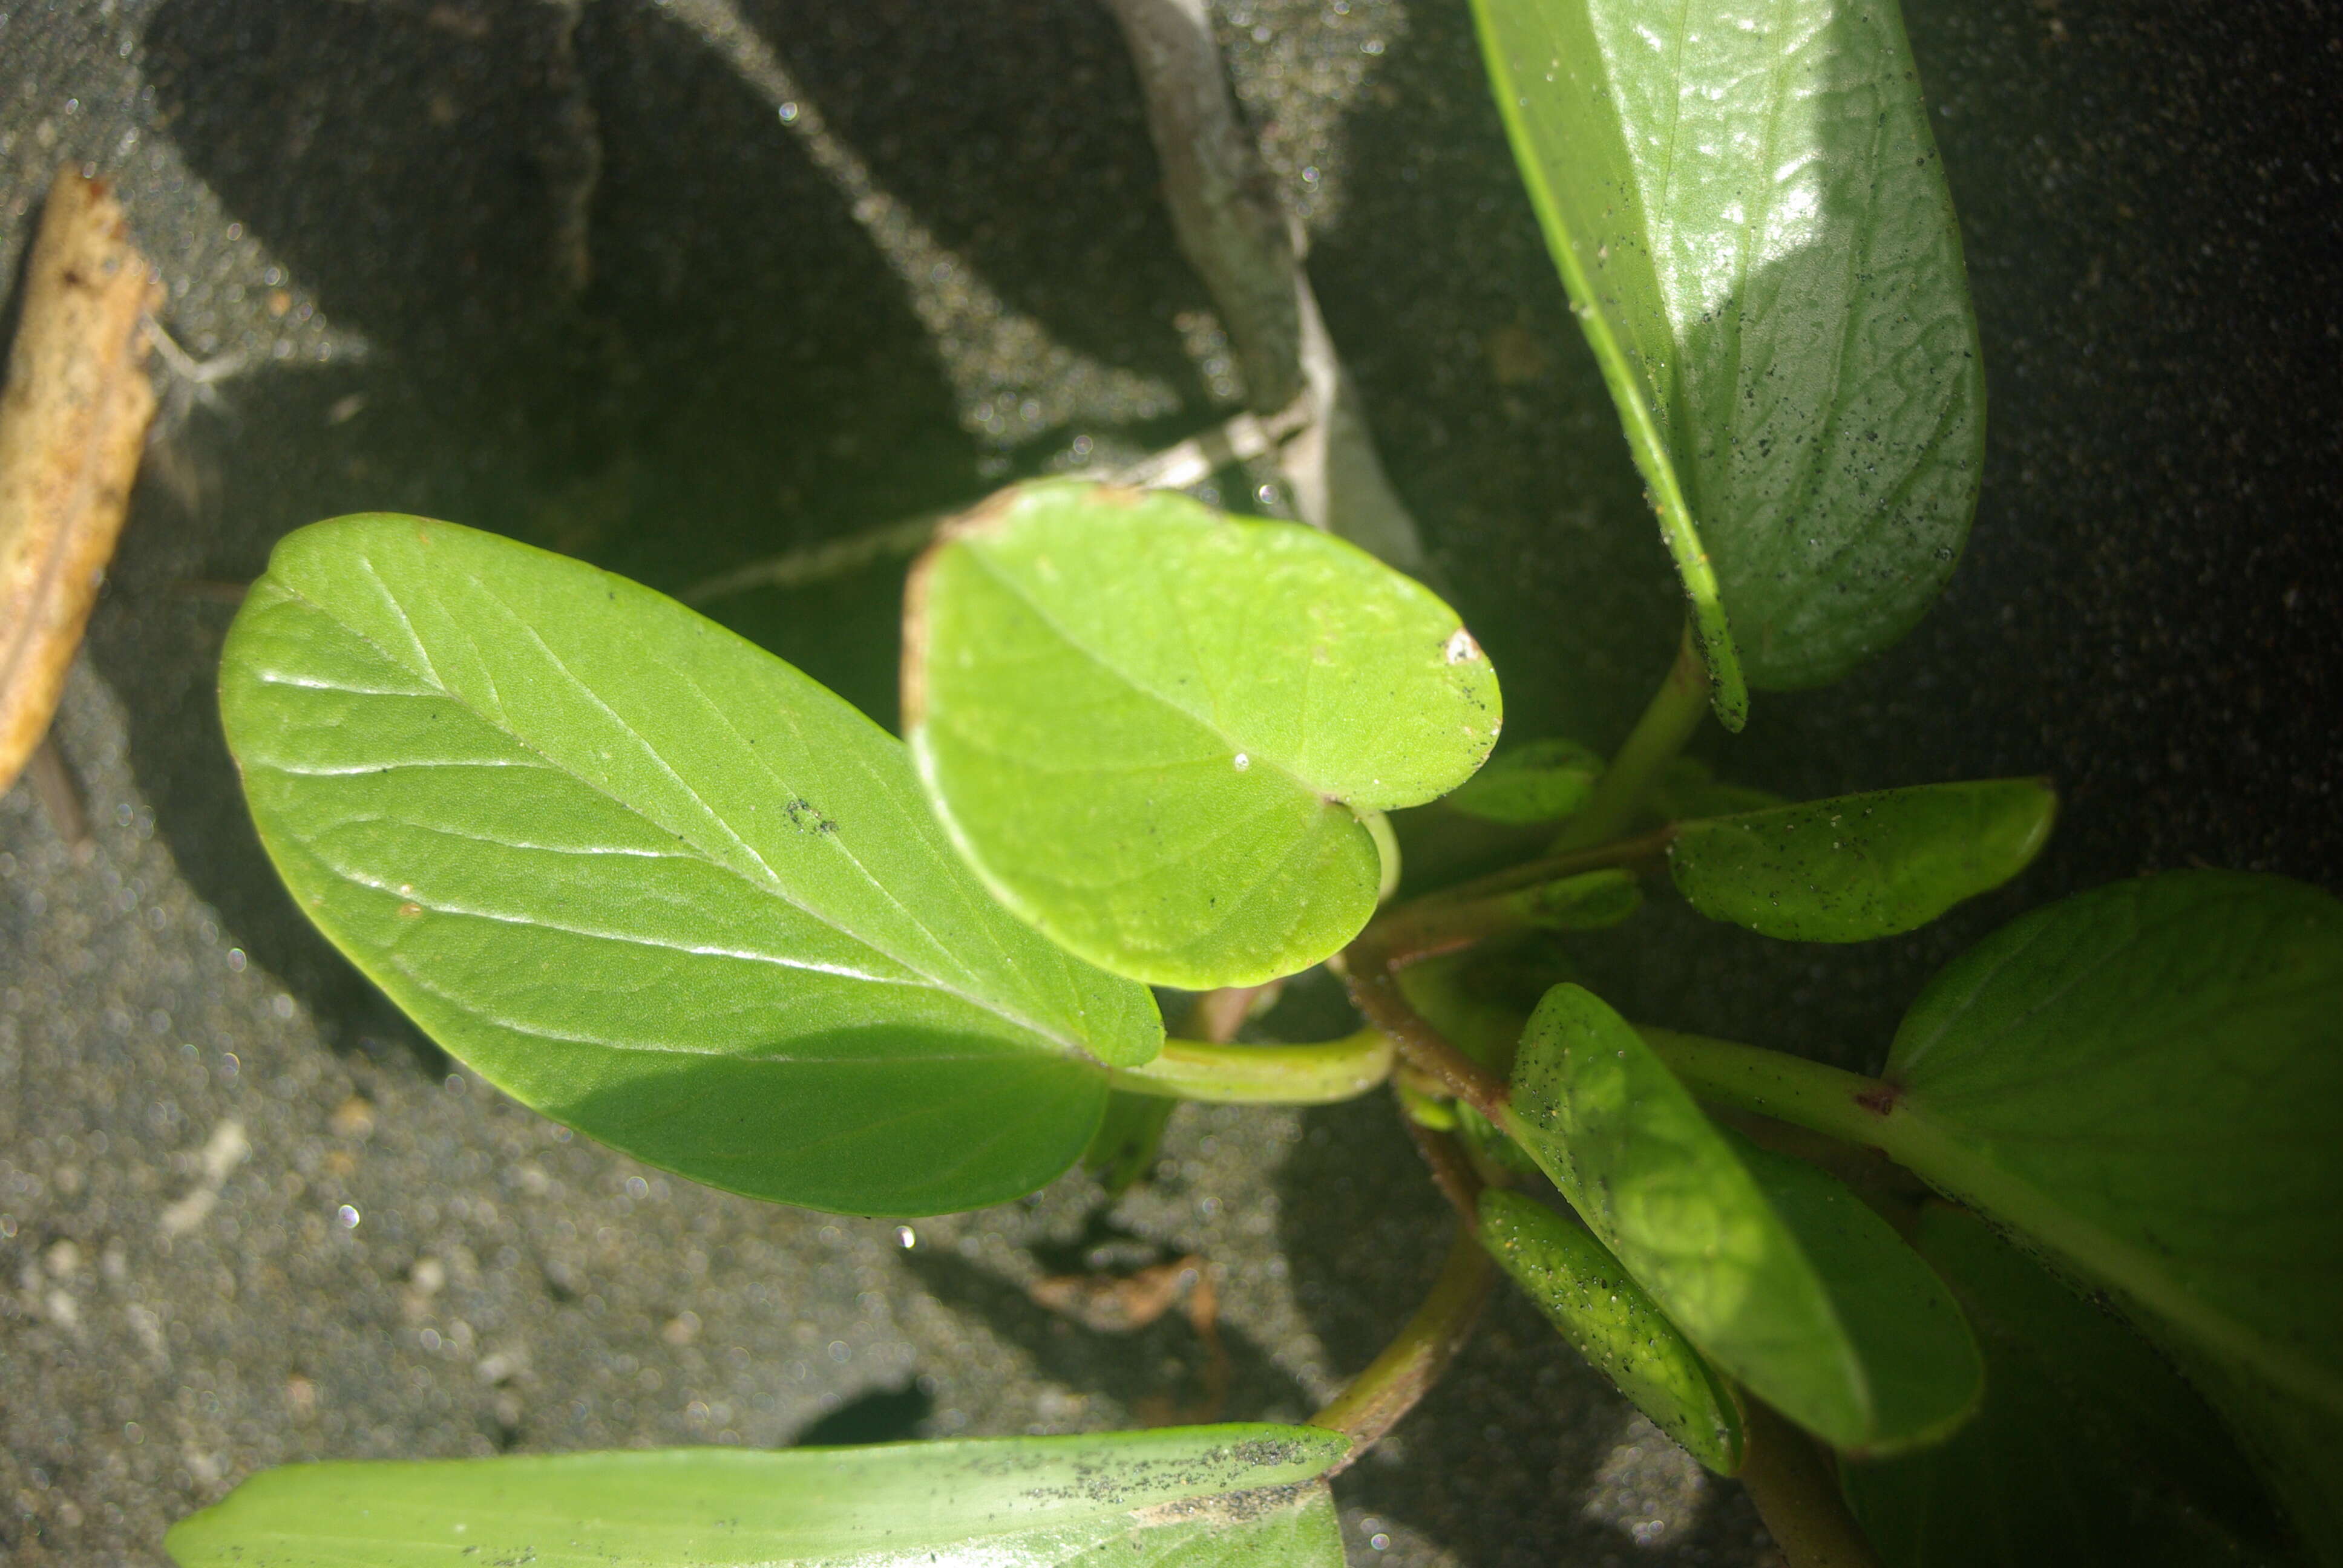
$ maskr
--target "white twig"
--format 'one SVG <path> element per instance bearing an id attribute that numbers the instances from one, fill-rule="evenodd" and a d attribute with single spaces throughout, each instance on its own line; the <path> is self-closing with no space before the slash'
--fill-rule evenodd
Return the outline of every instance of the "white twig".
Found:
<path id="1" fill-rule="evenodd" d="M 1222 467 L 1272 454 L 1311 423 L 1312 401 L 1304 396 L 1267 418 L 1243 412 L 1202 433 L 1131 462 L 1072 470 L 1063 477 L 1146 488 L 1183 488 L 1201 483 Z M 868 529 L 820 545 L 766 558 L 700 581 L 679 596 L 686 604 L 701 605 L 758 588 L 799 588 L 841 577 L 888 558 L 910 556 L 923 548 L 947 513 L 929 513 Z"/>
<path id="2" fill-rule="evenodd" d="M 1212 294 L 1244 367 L 1254 411 L 1286 407 L 1298 392 L 1308 398 L 1313 419 L 1282 452 L 1281 466 L 1304 520 L 1342 536 L 1401 568 L 1419 572 L 1425 567 L 1419 529 L 1383 472 L 1360 407 L 1359 397 L 1325 328 L 1290 222 L 1277 202 L 1256 144 L 1240 120 L 1202 0 L 1106 0 L 1123 27 L 1147 101 L 1149 125 L 1164 176 L 1165 196 L 1183 252 Z"/>

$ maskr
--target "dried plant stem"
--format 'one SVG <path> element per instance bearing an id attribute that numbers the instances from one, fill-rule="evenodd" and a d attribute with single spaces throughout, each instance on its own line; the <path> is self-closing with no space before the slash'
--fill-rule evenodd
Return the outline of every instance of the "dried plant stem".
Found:
<path id="1" fill-rule="evenodd" d="M 22 312 L 0 399 L 0 790 L 13 782 L 45 736 L 122 525 L 156 398 L 145 368 L 148 342 L 144 319 L 163 299 L 151 268 L 129 241 L 124 216 L 104 184 L 67 168 L 53 183 L 25 270 Z"/>
<path id="2" fill-rule="evenodd" d="M 26 764 L 24 771 L 55 833 L 77 856 L 86 854 L 94 843 L 82 788 L 51 735 L 44 735 Z"/>
<path id="3" fill-rule="evenodd" d="M 1312 415 L 1304 429 L 1281 451 L 1281 465 L 1303 519 L 1351 540 L 1397 568 L 1421 574 L 1426 566 L 1418 526 L 1383 470 L 1352 382 L 1327 330 L 1302 261 L 1298 227 L 1284 213 L 1253 137 L 1238 114 L 1203 0 L 1108 0 L 1123 28 L 1141 86 L 1172 222 L 1183 253 L 1211 292 L 1244 368 L 1249 405 L 1263 416 L 1306 396 Z"/>
<path id="4" fill-rule="evenodd" d="M 1211 292 L 1243 367 L 1248 401 L 1257 414 L 1285 407 L 1304 390 L 1296 286 L 1299 265 L 1292 230 L 1253 138 L 1238 116 L 1203 0 L 1108 0 L 1124 33 L 1144 94 L 1150 130 L 1163 174 L 1165 197 L 1182 252 Z"/>

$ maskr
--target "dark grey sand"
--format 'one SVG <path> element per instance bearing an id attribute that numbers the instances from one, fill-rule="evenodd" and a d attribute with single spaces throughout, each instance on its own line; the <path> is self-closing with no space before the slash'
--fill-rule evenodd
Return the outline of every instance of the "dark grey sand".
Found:
<path id="1" fill-rule="evenodd" d="M 751 558 L 967 499 L 1075 452 L 1168 443 L 1212 419 L 1230 388 L 1169 232 L 1116 36 L 1084 0 L 476 5 L 307 0 L 0 0 L 0 257 L 14 258 L 55 166 L 91 159 L 114 177 L 172 293 L 165 323 L 210 379 L 180 377 L 58 732 L 91 797 L 96 853 L 71 858 L 20 787 L 0 809 L 0 1561 L 154 1563 L 165 1526 L 261 1467 L 297 1459 L 1101 1429 L 1194 1403 L 1208 1355 L 1177 1314 L 1130 1337 L 1095 1333 L 1033 1306 L 1023 1286 L 1044 1271 L 1200 1252 L 1219 1280 L 1232 1417 L 1300 1418 L 1374 1352 L 1426 1284 L 1448 1227 L 1381 1101 L 1308 1113 L 1185 1110 L 1157 1179 L 1087 1232 L 1097 1193 L 1071 1178 L 1029 1203 L 911 1227 L 773 1209 L 708 1191 L 570 1138 L 438 1056 L 308 933 L 257 855 L 216 728 L 210 676 L 230 610 L 206 585 L 248 580 L 285 529 L 340 510 L 407 508 L 505 529 L 675 588 Z M 1805 792 L 2026 770 L 2054 773 L 2069 794 L 2060 840 L 2026 881 L 1928 933 L 1855 950 L 1786 949 L 1713 930 L 1667 905 L 1585 954 L 1607 990 L 1651 1019 L 1875 1063 L 1899 1010 L 1944 956 L 2029 903 L 2116 876 L 2202 859 L 2336 881 L 2338 270 L 2334 30 L 2279 6 L 1921 3 L 1911 23 L 1968 241 L 1993 391 L 1994 443 L 1973 552 L 1942 608 L 1907 644 L 1834 691 L 1762 699 L 1747 736 L 1707 749 L 1749 781 Z M 1505 676 L 1512 730 L 1615 739 L 1666 659 L 1675 610 L 1607 408 L 1514 184 L 1459 3 L 1274 3 L 1219 8 L 1249 106 L 1313 236 L 1312 272 L 1443 573 Z M 1760 1563 L 1768 1548 L 1738 1489 L 1708 1480 L 1588 1374 L 1519 1302 L 1501 1298 L 1453 1380 L 1340 1490 L 1354 1560 L 1495 1564 Z M 890 719 L 892 568 L 810 592 L 742 596 L 717 613 Z"/>

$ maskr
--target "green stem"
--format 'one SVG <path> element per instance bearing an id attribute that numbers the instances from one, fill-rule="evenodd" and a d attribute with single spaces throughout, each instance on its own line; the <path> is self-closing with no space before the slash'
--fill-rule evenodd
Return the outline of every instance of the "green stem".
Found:
<path id="1" fill-rule="evenodd" d="M 1353 1003 L 1375 1029 L 1385 1035 L 1411 1064 L 1437 1081 L 1449 1092 L 1494 1120 L 1508 1098 L 1507 1083 L 1456 1048 L 1408 1001 L 1397 981 L 1397 968 L 1386 950 L 1363 938 L 1345 952 L 1346 978 Z"/>
<path id="2" fill-rule="evenodd" d="M 1617 837 L 1630 824 L 1659 770 L 1680 751 L 1709 709 L 1710 687 L 1708 673 L 1688 623 L 1674 665 L 1640 719 L 1599 779 L 1586 804 L 1566 822 L 1552 848 L 1558 852 L 1600 844 Z"/>
<path id="3" fill-rule="evenodd" d="M 1404 1417 L 1438 1380 L 1471 1332 L 1494 1279 L 1494 1268 L 1473 1231 L 1466 1228 L 1456 1236 L 1431 1293 L 1398 1334 L 1334 1401 L 1311 1418 L 1308 1424 L 1340 1432 L 1351 1440 L 1352 1449 L 1337 1470 L 1353 1462 Z"/>
<path id="4" fill-rule="evenodd" d="M 1880 1568 L 1879 1557 L 1846 1506 L 1835 1476 L 1814 1442 L 1769 1407 L 1744 1391 L 1745 1442 L 1743 1467 L 1735 1473 L 1791 1568 Z"/>
<path id="5" fill-rule="evenodd" d="M 1351 952 L 1379 951 L 1396 968 L 1465 947 L 1523 925 L 1526 907 L 1513 897 L 1533 888 L 1598 869 L 1635 867 L 1660 859 L 1676 834 L 1671 824 L 1637 838 L 1539 858 L 1395 905 L 1376 917 L 1352 946 Z"/>
<path id="6" fill-rule="evenodd" d="M 1160 1055 L 1141 1067 L 1111 1069 L 1109 1081 L 1114 1088 L 1137 1094 L 1219 1103 L 1325 1104 L 1353 1099 L 1387 1081 L 1394 1060 L 1393 1042 L 1380 1029 L 1369 1028 L 1339 1040 L 1301 1045 L 1227 1044 L 1168 1039 Z"/>

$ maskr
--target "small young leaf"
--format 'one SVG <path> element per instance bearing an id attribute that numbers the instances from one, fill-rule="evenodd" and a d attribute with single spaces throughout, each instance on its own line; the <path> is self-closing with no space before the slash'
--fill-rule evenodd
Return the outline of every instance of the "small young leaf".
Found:
<path id="1" fill-rule="evenodd" d="M 1708 764 L 1697 759 L 1681 756 L 1669 759 L 1645 798 L 1649 811 L 1664 821 L 1680 821 L 1765 810 L 1791 803 L 1783 797 L 1769 791 L 1719 780 Z"/>
<path id="2" fill-rule="evenodd" d="M 1524 1012 L 1462 972 L 1473 954 L 1438 955 L 1399 970 L 1397 981 L 1403 996 L 1450 1041 L 1473 1059 L 1501 1075 L 1509 1073 L 1527 1020 Z"/>
<path id="3" fill-rule="evenodd" d="M 1110 1197 L 1119 1196 L 1145 1176 L 1154 1165 L 1170 1117 L 1180 1101 L 1172 1098 L 1111 1091 L 1101 1121 L 1081 1159 L 1082 1167 L 1093 1174 Z"/>
<path id="4" fill-rule="evenodd" d="M 1549 738 L 1495 754 L 1483 769 L 1445 798 L 1445 805 L 1468 815 L 1502 824 L 1523 825 L 1563 820 L 1583 805 L 1604 767 L 1601 755 L 1573 740 Z"/>
<path id="5" fill-rule="evenodd" d="M 1889 1228 L 1819 1171 L 1790 1170 L 1714 1124 L 1626 1021 L 1586 990 L 1566 984 L 1550 991 L 1530 1021 L 1514 1070 L 1507 1126 L 1590 1226 L 1687 1337 L 1715 1363 L 1787 1416 L 1845 1451 L 1883 1453 L 1940 1437 L 1973 1409 L 1978 1393 L 1975 1342 L 1940 1283 Z"/>
<path id="6" fill-rule="evenodd" d="M 1823 684 L 1903 636 L 1943 587 L 1964 544 L 1976 499 L 1983 431 L 1983 386 L 1956 223 L 1896 5 L 1793 0 L 1758 11 L 1716 0 L 1655 7 L 1631 0 L 1474 0 L 1492 84 L 1546 239 L 1611 389 L 1685 585 L 1727 727 L 1738 728 L 1741 691 L 1734 644 L 1752 686 L 1778 689 Z"/>
<path id="7" fill-rule="evenodd" d="M 1606 869 L 1539 884 L 1510 897 L 1522 912 L 1524 924 L 1540 929 L 1578 931 L 1604 929 L 1623 922 L 1643 906 L 1642 882 L 1631 873 L 1618 869 Z"/>
<path id="8" fill-rule="evenodd" d="M 2056 794 L 2040 780 L 2021 779 L 1936 785 L 1855 795 L 1683 823 L 1671 850 L 1671 869 L 1677 888 L 1701 913 L 1784 940 L 1850 942 L 1898 934 L 1930 921 L 1958 902 L 2000 885 L 2029 864 L 2046 841 L 2057 807 Z"/>
<path id="9" fill-rule="evenodd" d="M 2343 1438 L 2343 1339 L 2335 1332 L 2343 1290 L 2343 902 L 2283 878 L 2206 870 L 2143 878 L 2081 894 L 2015 922 L 1946 967 L 1905 1018 L 1885 1074 L 1899 1093 L 1893 1111 L 1943 1155 L 1936 1181 L 2120 1297 L 2148 1332 L 2203 1360 L 2245 1392 L 2234 1400 L 2207 1382 L 2208 1396 L 2244 1422 L 2278 1477 L 2330 1475 Z M 2303 1512 L 2318 1488 L 2291 1487 L 2304 1530 L 2343 1562 L 2343 1513 L 2328 1480 L 2324 1523 Z"/>
<path id="10" fill-rule="evenodd" d="M 1263 982 L 1330 957 L 1361 930 L 1375 906 L 1383 863 L 1361 814 L 1433 800 L 1470 776 L 1494 743 L 1501 714 L 1493 671 L 1454 613 L 1426 589 L 1334 538 L 1289 523 L 1235 521 L 1182 497 L 1060 481 L 1009 490 L 949 530 L 916 566 L 907 598 L 903 711 L 910 749 L 938 814 L 979 875 L 1010 908 L 1073 952 L 1133 979 L 1197 990 Z"/>
<path id="11" fill-rule="evenodd" d="M 921 1213 L 963 1210 L 1031 1191 L 1071 1164 L 1091 1137 L 1107 1094 L 1105 1066 L 1143 1063 L 1160 1049 L 1161 1028 L 1147 991 L 1073 960 L 999 910 L 943 841 L 898 744 L 789 666 L 653 592 L 580 563 L 451 525 L 371 515 L 319 524 L 281 540 L 234 625 L 222 663 L 222 717 L 264 844 L 306 913 L 431 1036 L 515 1097 L 583 1131 L 682 1174 L 754 1196 L 843 1211 Z"/>
<path id="12" fill-rule="evenodd" d="M 1584 1228 L 1523 1195 L 1490 1187 L 1480 1197 L 1480 1235 L 1492 1256 L 1578 1352 L 1612 1380 L 1634 1404 L 1709 1469 L 1729 1476 L 1740 1464 L 1742 1436 L 1739 1409 L 1701 1357 L 1615 1259 Z"/>
<path id="13" fill-rule="evenodd" d="M 1345 1439 L 1314 1428 L 1251 1424 L 1080 1436 L 970 1440 L 771 1452 L 715 1447 L 411 1462 L 300 1464 L 263 1473 L 170 1530 L 164 1545 L 181 1568 L 252 1568 L 274 1563 L 421 1568 L 459 1563 L 631 1564 L 640 1568 L 923 1568 L 948 1562 L 1048 1568 L 1110 1561 L 1135 1568 L 1342 1568 L 1339 1525 L 1322 1474 L 1348 1450 Z"/>
<path id="14" fill-rule="evenodd" d="M 1936 1202 L 1923 1210 L 1912 1243 L 1950 1284 L 1978 1333 L 1986 1357 L 1986 1397 L 1977 1420 L 1941 1445 L 1892 1459 L 1843 1463 L 1840 1473 L 1850 1503 L 1889 1568 L 2033 1568 L 2039 1563 L 2122 1563 L 2146 1568 L 2207 1568 L 2264 1563 L 2272 1513 L 2244 1462 L 2202 1401 L 2143 1340 L 2111 1314 L 2089 1305 L 1964 1211 Z"/>

